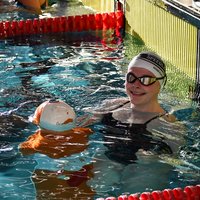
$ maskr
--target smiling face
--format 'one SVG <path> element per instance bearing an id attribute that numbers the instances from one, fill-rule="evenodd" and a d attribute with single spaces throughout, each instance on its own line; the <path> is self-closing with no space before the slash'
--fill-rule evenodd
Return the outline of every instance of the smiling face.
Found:
<path id="1" fill-rule="evenodd" d="M 160 85 L 159 81 L 157 81 L 151 85 L 147 86 L 142 85 L 139 80 L 137 80 L 133 83 L 128 83 L 126 79 L 125 86 L 126 92 L 129 98 L 131 103 L 131 107 L 135 108 L 138 110 L 150 112 L 160 112 L 161 109 L 159 104 L 158 101 L 158 95 L 160 91 Z M 137 77 L 148 76 L 155 77 L 155 75 L 153 73 L 146 69 L 135 67 L 134 68 L 130 68 L 127 73 L 130 72 L 131 72 Z"/>

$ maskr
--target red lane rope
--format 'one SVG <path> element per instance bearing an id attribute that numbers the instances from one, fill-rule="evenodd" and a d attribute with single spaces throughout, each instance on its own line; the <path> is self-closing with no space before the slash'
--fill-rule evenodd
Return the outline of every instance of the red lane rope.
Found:
<path id="1" fill-rule="evenodd" d="M 12 37 L 28 35 L 39 34 L 55 33 L 64 32 L 75 32 L 101 30 L 115 29 L 119 30 L 124 27 L 124 13 L 121 11 L 116 11 L 116 12 L 92 14 L 76 16 L 67 16 L 69 17 L 64 16 L 51 18 L 44 18 L 40 19 L 36 18 L 34 19 L 6 21 L 0 21 L 0 39 L 12 38 Z"/>
<path id="2" fill-rule="evenodd" d="M 183 190 L 182 188 L 166 189 L 162 191 L 144 192 L 140 194 L 138 193 L 129 195 L 121 195 L 118 197 L 117 198 L 113 197 L 101 198 L 96 199 L 99 200 L 200 200 L 200 185 L 195 185 L 197 186 L 186 186 Z"/>

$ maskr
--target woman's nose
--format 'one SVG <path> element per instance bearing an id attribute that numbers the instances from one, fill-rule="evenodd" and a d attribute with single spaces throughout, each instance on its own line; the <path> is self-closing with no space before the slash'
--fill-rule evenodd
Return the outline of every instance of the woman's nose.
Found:
<path id="1" fill-rule="evenodd" d="M 142 85 L 138 79 L 137 79 L 132 83 L 130 84 L 134 87 L 140 87 Z"/>

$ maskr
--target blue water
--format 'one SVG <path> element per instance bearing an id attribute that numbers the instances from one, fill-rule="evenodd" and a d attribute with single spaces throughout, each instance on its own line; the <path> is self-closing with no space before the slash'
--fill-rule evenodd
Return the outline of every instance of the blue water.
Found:
<path id="1" fill-rule="evenodd" d="M 102 127 L 101 123 L 91 126 L 93 131 L 88 140 L 88 146 L 84 151 L 69 153 L 68 157 L 54 159 L 40 153 L 28 155 L 22 155 L 18 149 L 18 145 L 25 140 L 39 128 L 32 124 L 29 119 L 39 104 L 48 99 L 57 98 L 64 100 L 74 108 L 78 116 L 82 116 L 84 107 L 97 106 L 102 100 L 125 96 L 124 87 L 124 72 L 129 61 L 125 55 L 126 47 L 123 43 L 112 44 L 108 42 L 105 47 L 101 42 L 100 33 L 85 33 L 62 34 L 10 39 L 0 41 L 0 149 L 0 198 L 12 200 L 32 199 L 56 199 L 94 199 L 98 197 L 118 196 L 123 193 L 127 194 L 146 191 L 161 190 L 167 188 L 182 187 L 199 184 L 200 180 L 200 147 L 199 114 L 193 103 L 189 101 L 183 103 L 181 99 L 174 99 L 174 95 L 164 90 L 160 97 L 161 104 L 168 110 L 174 110 L 177 117 L 185 126 L 186 145 L 182 146 L 177 159 L 161 159 L 154 156 L 142 156 L 133 164 L 125 165 L 107 158 L 104 153 L 106 149 L 104 145 Z M 109 34 L 108 41 L 115 39 Z"/>
<path id="2" fill-rule="evenodd" d="M 151 156 L 141 156 L 137 163 L 126 166 L 120 163 L 109 160 L 104 154 L 105 148 L 103 141 L 102 124 L 97 124 L 91 127 L 94 132 L 90 137 L 88 148 L 82 152 L 77 152 L 64 158 L 53 159 L 40 153 L 24 156 L 18 151 L 18 145 L 37 130 L 37 127 L 30 122 L 29 118 L 40 103 L 48 99 L 57 98 L 64 100 L 73 107 L 79 116 L 83 114 L 82 109 L 89 106 L 95 106 L 105 99 L 125 96 L 124 89 L 124 70 L 127 66 L 128 60 L 124 54 L 125 50 L 123 43 L 119 45 L 110 44 L 106 47 L 102 44 L 100 39 L 96 38 L 95 34 L 82 33 L 81 37 L 75 34 L 55 35 L 39 37 L 35 36 L 31 38 L 1 41 L 0 50 L 1 67 L 0 78 L 0 110 L 1 114 L 0 135 L 1 142 L 0 155 L 0 197 L 6 199 L 34 199 L 37 193 L 40 200 L 46 196 L 50 199 L 94 199 L 98 197 L 118 196 L 123 193 L 131 193 L 178 187 L 183 187 L 199 183 L 199 139 L 198 112 L 189 104 L 181 106 L 179 100 L 165 99 L 169 94 L 163 93 L 160 98 L 162 105 L 169 109 L 177 108 L 176 115 L 186 126 L 185 133 L 188 143 L 182 149 L 178 159 L 166 162 Z M 46 184 L 42 185 L 41 182 L 46 180 Z M 72 180 L 72 184 L 66 180 Z"/>

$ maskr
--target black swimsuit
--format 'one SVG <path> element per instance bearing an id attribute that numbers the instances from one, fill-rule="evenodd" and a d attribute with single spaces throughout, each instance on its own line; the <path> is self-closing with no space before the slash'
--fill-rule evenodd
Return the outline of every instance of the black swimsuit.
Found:
<path id="1" fill-rule="evenodd" d="M 134 124 L 122 123 L 112 117 L 112 112 L 104 115 L 102 122 L 105 126 L 105 129 L 103 130 L 105 141 L 105 145 L 109 148 L 105 153 L 109 159 L 117 161 L 124 164 L 134 163 L 137 158 L 135 154 L 140 148 L 146 151 L 150 151 L 156 154 L 171 154 L 172 152 L 171 148 L 164 142 L 163 142 L 161 137 L 155 136 L 147 130 L 147 124 L 153 120 L 160 117 L 160 115 L 155 116 L 147 121 L 143 124 Z M 124 106 L 126 103 L 120 106 L 120 107 Z"/>

